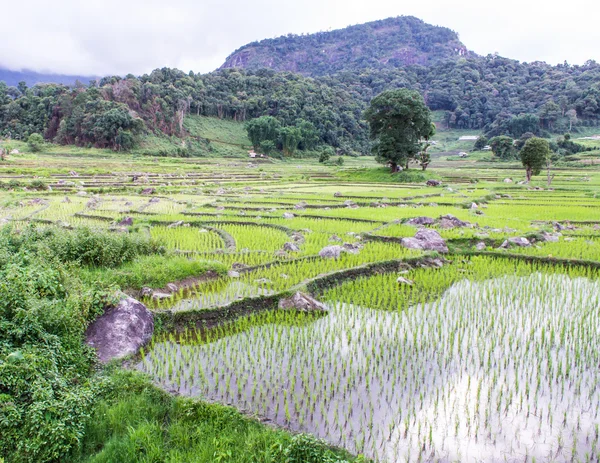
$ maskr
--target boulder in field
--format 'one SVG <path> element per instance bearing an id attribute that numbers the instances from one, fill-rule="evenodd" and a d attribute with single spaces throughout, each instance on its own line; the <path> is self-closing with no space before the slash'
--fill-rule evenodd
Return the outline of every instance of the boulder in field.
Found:
<path id="1" fill-rule="evenodd" d="M 405 248 L 415 249 L 430 250 L 444 253 L 448 252 L 448 248 L 444 239 L 439 234 L 437 231 L 430 229 L 422 228 L 417 232 L 413 238 L 402 238 L 401 243 Z"/>
<path id="2" fill-rule="evenodd" d="M 319 253 L 319 256 L 325 258 L 335 258 L 335 259 L 339 258 L 344 249 L 342 246 L 337 245 L 333 245 L 331 246 L 327 246 L 322 249 Z"/>
<path id="3" fill-rule="evenodd" d="M 512 246 L 523 247 L 527 247 L 531 246 L 531 245 L 530 241 L 526 238 L 522 237 L 511 237 L 504 241 L 500 247 L 506 249 Z"/>
<path id="4" fill-rule="evenodd" d="M 135 353 L 151 339 L 154 329 L 153 315 L 142 303 L 130 297 L 125 297 L 115 306 L 109 308 L 89 326 L 86 332 L 86 343 L 95 348 L 100 361 L 105 363 L 113 359 L 121 358 Z"/>
<path id="5" fill-rule="evenodd" d="M 356 243 L 344 243 L 342 246 L 344 251 L 349 253 L 352 254 L 358 254 L 360 251 L 362 249 L 363 245 Z"/>
<path id="6" fill-rule="evenodd" d="M 133 218 L 128 216 L 121 220 L 117 225 L 122 226 L 132 226 L 133 224 Z"/>
<path id="7" fill-rule="evenodd" d="M 146 188 L 142 190 L 141 194 L 144 195 L 150 195 L 155 193 L 155 189 L 153 188 Z"/>
<path id="8" fill-rule="evenodd" d="M 446 229 L 450 228 L 454 228 L 471 227 L 471 223 L 463 221 L 454 216 L 450 214 L 446 214 L 448 215 L 441 216 L 439 220 L 439 226 Z"/>
<path id="9" fill-rule="evenodd" d="M 558 242 L 561 235 L 560 233 L 550 233 L 543 231 L 539 236 L 539 241 L 546 242 Z"/>
<path id="10" fill-rule="evenodd" d="M 321 302 L 306 294 L 297 291 L 295 294 L 287 298 L 280 299 L 278 306 L 281 310 L 296 310 L 304 312 L 312 312 L 314 311 L 323 312 L 327 311 L 326 306 Z"/>
<path id="11" fill-rule="evenodd" d="M 482 241 L 482 242 L 477 243 L 475 247 L 477 249 L 475 250 L 481 251 L 485 250 L 486 246 L 487 247 L 485 242 Z"/>
<path id="12" fill-rule="evenodd" d="M 283 218 L 290 219 L 291 219 L 295 217 L 294 214 L 287 212 L 286 211 L 283 215 Z"/>
<path id="13" fill-rule="evenodd" d="M 140 292 L 140 296 L 143 297 L 152 297 L 153 293 L 153 292 L 152 288 L 148 287 L 143 287 Z"/>
<path id="14" fill-rule="evenodd" d="M 166 286 L 166 287 L 169 291 L 173 293 L 178 291 L 178 286 L 176 284 L 172 283 L 168 283 Z"/>
<path id="15" fill-rule="evenodd" d="M 399 284 L 403 284 L 411 286 L 415 283 L 411 280 L 403 277 L 398 277 L 397 279 L 397 283 Z"/>
<path id="16" fill-rule="evenodd" d="M 283 250 L 289 252 L 296 252 L 300 251 L 299 247 L 294 243 L 290 242 L 286 242 L 283 247 Z"/>
<path id="17" fill-rule="evenodd" d="M 406 222 L 408 225 L 419 226 L 424 226 L 433 225 L 435 224 L 435 220 L 433 218 L 421 216 L 422 217 L 414 217 L 410 219 Z"/>
<path id="18" fill-rule="evenodd" d="M 427 181 L 426 184 L 428 186 L 436 187 L 441 186 L 442 182 L 438 180 L 431 179 Z"/>

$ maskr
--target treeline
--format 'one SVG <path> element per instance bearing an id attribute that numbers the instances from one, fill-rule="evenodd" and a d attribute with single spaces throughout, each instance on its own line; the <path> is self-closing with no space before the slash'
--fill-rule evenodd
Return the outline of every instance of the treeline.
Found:
<path id="1" fill-rule="evenodd" d="M 186 136 L 183 121 L 187 113 L 246 121 L 263 116 L 275 117 L 282 127 L 296 127 L 300 121 L 308 123 L 316 138 L 309 143 L 332 146 L 340 153 L 369 153 L 370 145 L 363 113 L 371 99 L 384 90 L 406 88 L 420 91 L 430 109 L 443 111 L 447 127 L 484 131 L 488 137 L 503 135 L 519 138 L 524 133 L 540 134 L 571 132 L 581 125 L 594 126 L 600 122 L 600 65 L 592 61 L 580 66 L 563 65 L 551 66 L 544 63 L 525 64 L 495 56 L 449 60 L 427 67 L 420 66 L 344 72 L 314 79 L 291 73 L 279 73 L 272 70 L 253 70 L 226 69 L 203 75 L 164 68 L 143 76 L 109 77 L 85 86 L 68 87 L 55 84 L 9 87 L 0 82 L 0 136 L 25 140 L 31 133 L 41 133 L 48 142 L 127 150 L 136 145 L 138 136 L 147 131 L 181 137 Z"/>
<path id="2" fill-rule="evenodd" d="M 0 82 L 0 135 L 23 140 L 33 133 L 41 133 L 46 140 L 59 143 L 127 150 L 135 145 L 137 136 L 146 131 L 177 136 L 185 136 L 183 121 L 186 113 L 245 121 L 265 115 L 273 116 L 284 126 L 295 126 L 300 119 L 309 122 L 317 137 L 316 143 L 334 146 L 344 152 L 367 150 L 366 125 L 361 119 L 363 103 L 341 88 L 291 73 L 276 73 L 270 70 L 251 72 L 228 70 L 202 75 L 164 68 L 138 78 L 134 76 L 104 78 L 87 86 L 80 85 L 73 88 L 55 84 L 38 85 L 28 89 L 24 84 L 11 88 Z"/>
<path id="3" fill-rule="evenodd" d="M 553 66 L 539 62 L 527 64 L 492 55 L 485 57 L 465 58 L 440 62 L 429 67 L 415 66 L 374 70 L 348 71 L 322 78 L 328 85 L 338 87 L 359 97 L 365 104 L 378 94 L 388 89 L 405 88 L 420 91 L 430 109 L 445 111 L 445 125 L 451 128 L 481 130 L 492 136 L 508 133 L 514 125 L 523 122 L 512 118 L 532 115 L 537 129 L 561 133 L 569 130 L 578 125 L 597 125 L 600 121 L 600 65 L 592 60 L 582 65 L 564 65 Z M 530 126 L 520 132 L 532 131 Z M 514 133 L 515 138 L 521 134 Z"/>

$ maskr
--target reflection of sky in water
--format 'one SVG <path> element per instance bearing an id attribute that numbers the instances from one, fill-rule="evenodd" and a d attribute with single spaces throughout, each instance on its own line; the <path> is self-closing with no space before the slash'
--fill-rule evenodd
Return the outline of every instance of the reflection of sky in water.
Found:
<path id="1" fill-rule="evenodd" d="M 162 377 L 164 386 L 184 394 L 199 395 L 256 413 L 298 431 L 309 432 L 352 451 L 386 461 L 443 461 L 520 461 L 569 461 L 575 449 L 576 459 L 596 461 L 598 412 L 600 408 L 599 319 L 600 284 L 588 280 L 538 274 L 519 279 L 509 276 L 483 282 L 462 281 L 451 287 L 440 301 L 417 306 L 400 313 L 377 311 L 350 306 L 333 306 L 329 315 L 303 328 L 268 324 L 201 346 L 156 345 L 154 366 L 165 365 L 164 358 L 176 359 L 169 379 L 151 368 L 152 358 L 145 359 L 148 372 Z"/>
<path id="2" fill-rule="evenodd" d="M 243 298 L 248 297 L 273 294 L 274 292 L 258 285 L 253 285 L 240 281 L 231 281 L 220 291 L 201 294 L 178 302 L 170 309 L 175 311 L 196 310 L 207 308 L 212 308 L 224 306 Z"/>

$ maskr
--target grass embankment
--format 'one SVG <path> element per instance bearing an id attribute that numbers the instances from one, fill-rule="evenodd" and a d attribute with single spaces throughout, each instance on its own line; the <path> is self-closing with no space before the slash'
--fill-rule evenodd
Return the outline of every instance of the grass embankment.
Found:
<path id="1" fill-rule="evenodd" d="M 243 415 L 229 407 L 178 397 L 174 397 L 150 384 L 147 378 L 140 374 L 115 369 L 108 375 L 108 382 L 89 419 L 82 445 L 74 461 L 91 463 L 190 462 L 202 462 L 253 463 L 257 462 L 342 463 L 347 455 L 340 451 L 332 449 L 313 438 L 304 435 L 294 436 L 282 430 L 273 429 Z"/>
<path id="2" fill-rule="evenodd" d="M 391 173 L 390 168 L 380 167 L 378 168 L 363 168 L 339 170 L 335 175 L 342 180 L 352 182 L 377 183 L 413 183 L 424 182 L 429 179 L 436 177 L 429 172 L 415 169 L 395 173 Z"/>

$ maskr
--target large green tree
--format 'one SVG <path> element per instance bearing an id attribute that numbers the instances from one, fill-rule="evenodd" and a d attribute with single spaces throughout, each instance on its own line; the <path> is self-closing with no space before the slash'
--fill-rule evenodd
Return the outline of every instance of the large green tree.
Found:
<path id="1" fill-rule="evenodd" d="M 526 177 L 528 183 L 534 175 L 538 175 L 545 164 L 550 154 L 550 150 L 548 141 L 541 138 L 534 137 L 527 140 L 520 152 L 521 161 L 526 170 Z"/>
<path id="2" fill-rule="evenodd" d="M 276 118 L 269 116 L 264 116 L 248 121 L 245 126 L 250 140 L 255 151 L 259 151 L 261 148 L 261 144 L 267 141 L 275 143 L 279 135 L 279 131 L 281 127 L 281 123 Z"/>
<path id="3" fill-rule="evenodd" d="M 372 100 L 369 107 L 363 115 L 369 124 L 371 139 L 375 141 L 373 149 L 378 162 L 389 163 L 393 173 L 397 171 L 399 166 L 408 167 L 408 163 L 422 151 L 423 141 L 428 139 L 432 132 L 431 114 L 422 97 L 418 92 L 406 89 L 397 89 L 383 92 Z"/>
<path id="4" fill-rule="evenodd" d="M 516 151 L 513 144 L 513 139 L 507 136 L 499 136 L 492 138 L 489 142 L 490 146 L 494 155 L 495 156 L 502 160 L 510 160 L 514 158 Z"/>

